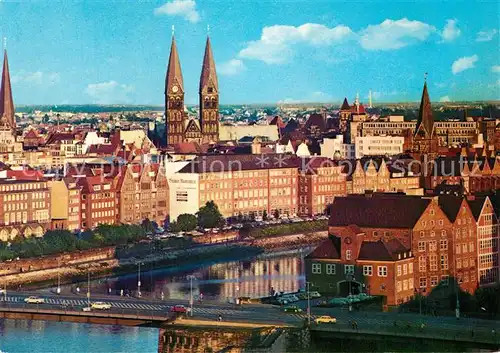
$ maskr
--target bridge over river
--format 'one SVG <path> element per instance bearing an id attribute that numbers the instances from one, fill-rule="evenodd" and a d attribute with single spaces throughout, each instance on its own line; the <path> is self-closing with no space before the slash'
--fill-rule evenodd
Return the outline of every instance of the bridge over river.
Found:
<path id="1" fill-rule="evenodd" d="M 353 338 L 382 337 L 392 337 L 469 343 L 496 349 L 500 348 L 500 327 L 500 323 L 495 321 L 466 318 L 456 319 L 452 317 L 434 317 L 411 314 L 372 312 L 349 312 L 334 308 L 312 308 L 311 325 L 307 326 L 307 316 L 303 313 L 285 313 L 279 307 L 261 304 L 251 304 L 239 306 L 227 303 L 208 302 L 196 303 L 191 316 L 184 317 L 172 316 L 170 306 L 180 304 L 188 306 L 188 302 L 184 300 L 158 300 L 154 301 L 129 297 L 107 296 L 92 297 L 92 302 L 101 301 L 111 304 L 111 309 L 103 311 L 98 310 L 86 311 L 81 310 L 88 305 L 87 298 L 74 295 L 63 296 L 53 295 L 43 295 L 44 304 L 27 304 L 24 300 L 28 295 L 13 293 L 9 295 L 0 297 L 0 318 L 54 321 L 63 321 L 135 326 L 152 326 L 161 328 L 159 340 L 161 344 L 165 332 L 174 329 L 213 331 L 228 330 L 249 330 L 257 328 L 271 328 L 305 333 L 301 340 L 306 341 L 309 335 L 318 335 L 326 339 L 332 339 L 349 336 Z M 315 324 L 314 319 L 321 315 L 329 315 L 337 318 L 337 324 Z M 223 319 L 222 323 L 217 321 L 219 314 Z M 159 345 L 162 352 L 164 345 Z M 356 321 L 356 326 L 351 325 Z"/>

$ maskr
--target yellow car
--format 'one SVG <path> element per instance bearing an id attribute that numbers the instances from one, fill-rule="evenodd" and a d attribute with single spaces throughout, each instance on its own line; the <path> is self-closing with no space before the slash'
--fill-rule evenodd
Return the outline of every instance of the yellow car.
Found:
<path id="1" fill-rule="evenodd" d="M 318 317 L 314 320 L 316 324 L 325 323 L 329 324 L 333 324 L 337 322 L 336 318 L 334 318 L 330 316 L 321 316 L 319 317 Z"/>
<path id="2" fill-rule="evenodd" d="M 102 310 L 107 310 L 111 309 L 111 305 L 103 302 L 95 302 L 91 304 L 91 308 L 93 309 Z"/>
<path id="3" fill-rule="evenodd" d="M 42 298 L 34 296 L 30 296 L 30 297 L 24 299 L 25 303 L 32 304 L 43 304 L 45 302 L 44 299 L 45 298 Z"/>

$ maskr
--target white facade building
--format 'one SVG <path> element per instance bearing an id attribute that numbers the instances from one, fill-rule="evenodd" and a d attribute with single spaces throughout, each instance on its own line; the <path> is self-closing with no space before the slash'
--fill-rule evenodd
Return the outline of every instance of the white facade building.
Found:
<path id="1" fill-rule="evenodd" d="M 196 214 L 199 210 L 200 205 L 199 200 L 199 174 L 195 173 L 179 173 L 168 176 L 170 203 L 170 220 L 175 221 L 180 214 Z"/>
<path id="2" fill-rule="evenodd" d="M 329 158 L 350 159 L 355 159 L 355 153 L 354 144 L 348 144 L 344 143 L 343 139 L 343 135 L 338 135 L 334 138 L 326 138 L 322 140 L 324 141 L 320 144 L 321 152 L 321 156 Z"/>
<path id="3" fill-rule="evenodd" d="M 398 136 L 365 136 L 361 137 L 357 137 L 355 145 L 355 158 L 358 159 L 367 156 L 394 155 L 403 153 L 404 137 Z"/>

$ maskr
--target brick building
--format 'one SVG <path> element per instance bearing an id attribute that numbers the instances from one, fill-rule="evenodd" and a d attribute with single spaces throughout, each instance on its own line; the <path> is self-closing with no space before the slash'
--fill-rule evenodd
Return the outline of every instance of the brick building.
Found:
<path id="1" fill-rule="evenodd" d="M 373 194 L 369 195 L 354 195 L 336 198 L 330 208 L 329 233 L 341 237 L 350 234 L 353 226 L 359 227 L 365 241 L 389 241 L 396 238 L 404 247 L 411 250 L 414 257 L 414 286 L 422 293 L 428 293 L 439 284 L 448 285 L 450 277 L 456 277 L 462 289 L 471 292 L 477 288 L 476 261 L 476 227 L 473 221 L 473 215 L 465 199 L 451 196 L 429 197 L 410 196 L 395 194 Z"/>
<path id="2" fill-rule="evenodd" d="M 118 211 L 116 215 L 117 222 L 127 224 L 140 224 L 144 219 L 148 219 L 157 223 L 158 225 L 163 226 L 168 215 L 169 197 L 168 185 L 164 169 L 157 163 L 155 164 L 130 164 L 114 169 L 117 173 L 114 177 L 114 185 L 117 195 L 117 207 Z"/>
<path id="3" fill-rule="evenodd" d="M 322 157 L 314 157 L 309 159 L 308 163 L 300 166 L 298 180 L 298 214 L 304 216 L 310 216 L 320 214 L 324 214 L 328 205 L 331 204 L 336 196 L 343 196 L 347 195 L 346 175 L 343 171 L 343 167 L 337 163 L 330 159 Z"/>
<path id="4" fill-rule="evenodd" d="M 349 226 L 341 236 L 331 236 L 321 244 L 305 258 L 306 278 L 311 284 L 311 289 L 316 290 L 323 294 L 342 296 L 364 292 L 370 295 L 376 295 L 385 297 L 384 304 L 391 306 L 399 304 L 409 300 L 414 295 L 414 260 L 411 250 L 404 246 L 398 239 L 379 239 L 375 241 L 365 240 L 365 234 L 358 226 Z"/>
<path id="5" fill-rule="evenodd" d="M 77 186 L 81 188 L 81 225 L 82 229 L 91 229 L 96 227 L 100 224 L 116 224 L 116 213 L 117 211 L 115 190 L 112 179 L 100 174 L 98 175 L 77 177 L 76 182 Z"/>
<path id="6" fill-rule="evenodd" d="M 477 228 L 477 266 L 479 285 L 484 286 L 500 282 L 499 252 L 500 230 L 498 218 L 495 212 L 494 207 L 491 201 L 488 197 L 484 197 L 468 196 L 468 202 L 474 217 Z"/>

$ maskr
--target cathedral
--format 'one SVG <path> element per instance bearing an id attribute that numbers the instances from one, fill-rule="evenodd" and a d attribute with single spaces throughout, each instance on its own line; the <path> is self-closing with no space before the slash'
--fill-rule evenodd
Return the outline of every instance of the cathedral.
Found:
<path id="1" fill-rule="evenodd" d="M 165 109 L 166 125 L 167 145 L 171 146 L 179 143 L 190 142 L 196 142 L 202 144 L 212 144 L 218 142 L 219 138 L 219 93 L 217 75 L 209 37 L 207 38 L 199 86 L 199 119 L 190 119 L 184 107 L 184 97 L 185 93 L 182 72 L 176 45 L 175 38 L 172 36 L 172 41 L 169 60 L 166 77 L 165 90 Z"/>
<path id="2" fill-rule="evenodd" d="M 5 49 L 4 53 L 4 57 L 0 90 L 0 153 L 11 152 L 16 152 L 20 153 L 22 150 L 22 145 L 16 142 L 16 129 L 15 110 L 13 101 L 9 69 L 7 52 Z M 0 160 L 5 161 L 9 161 L 9 158 L 5 159 L 5 156 L 1 156 Z"/>
<path id="3" fill-rule="evenodd" d="M 432 159 L 436 157 L 438 150 L 438 139 L 434 122 L 430 98 L 429 97 L 426 80 L 425 82 L 423 90 L 416 129 L 413 138 L 413 152 L 421 155 L 426 154 Z"/>

